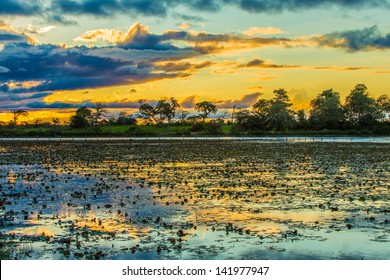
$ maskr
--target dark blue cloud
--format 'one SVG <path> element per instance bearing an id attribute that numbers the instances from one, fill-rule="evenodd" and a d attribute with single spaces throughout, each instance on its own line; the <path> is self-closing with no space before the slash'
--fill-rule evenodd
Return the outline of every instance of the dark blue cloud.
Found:
<path id="1" fill-rule="evenodd" d="M 349 52 L 364 51 L 376 49 L 390 49 L 390 33 L 383 35 L 380 31 L 376 25 L 371 27 L 358 30 L 352 30 L 339 32 L 335 32 L 331 33 L 318 37 L 315 39 L 320 46 L 323 46 L 343 49 Z"/>
<path id="2" fill-rule="evenodd" d="M 211 64 L 167 64 L 167 62 L 179 61 L 184 58 L 199 56 L 198 52 L 180 49 L 175 47 L 164 48 L 160 46 L 169 46 L 169 42 L 162 41 L 155 35 L 147 32 L 133 37 L 123 47 L 115 46 L 88 48 L 83 46 L 67 48 L 49 44 L 34 45 L 26 42 L 18 42 L 14 36 L 18 34 L 4 34 L 3 48 L 0 52 L 0 107 L 11 106 L 13 101 L 28 108 L 47 108 L 41 99 L 55 91 L 83 89 L 98 88 L 107 86 L 139 84 L 156 80 L 169 79 L 187 77 L 202 68 L 209 66 Z M 51 103 L 49 108 L 74 108 L 76 104 L 60 103 Z"/>
<path id="3" fill-rule="evenodd" d="M 118 14 L 129 14 L 135 16 L 139 15 L 164 17 L 168 15 L 170 11 L 179 6 L 186 7 L 192 11 L 213 12 L 219 11 L 226 6 L 233 6 L 252 13 L 280 13 L 284 11 L 300 11 L 308 9 L 336 7 L 350 9 L 379 8 L 389 8 L 390 4 L 389 0 L 373 0 L 369 1 L 363 0 L 103 0 L 47 0 L 43 1 L 11 0 L 2 0 L 0 3 L 0 15 L 12 15 L 43 16 L 50 20 L 68 24 L 73 22 L 65 18 L 71 14 L 72 16 L 87 15 L 106 17 L 112 17 Z"/>
<path id="4" fill-rule="evenodd" d="M 166 0 L 140 0 L 136 1 L 130 0 L 107 0 L 103 1 L 97 0 L 87 0 L 83 1 L 69 0 L 52 0 L 54 9 L 68 15 L 84 15 L 107 16 L 111 16 L 117 13 L 127 13 L 140 14 L 150 16 L 165 16 L 168 8 Z M 171 2 L 177 2 L 176 0 Z"/>
<path id="5" fill-rule="evenodd" d="M 36 1 L 14 0 L 1 0 L 0 3 L 0 15 L 35 15 L 39 14 L 43 12 L 42 8 L 41 1 Z"/>
<path id="6" fill-rule="evenodd" d="M 9 31 L 4 30 L 0 30 L 0 43 L 19 42 L 27 42 L 28 40 L 28 39 L 25 35 L 21 34 L 19 34 Z"/>
<path id="7" fill-rule="evenodd" d="M 27 102 L 23 104 L 23 108 L 30 109 L 66 109 L 75 108 L 82 105 L 84 104 L 79 104 L 63 102 L 58 102 L 48 103 L 41 101 L 37 101 L 33 102 Z"/>
<path id="8" fill-rule="evenodd" d="M 96 0 L 87 0 L 83 1 L 69 0 L 53 0 L 54 7 L 66 14 L 89 14 L 103 16 L 110 16 L 116 13 L 126 13 L 130 12 L 152 16 L 163 16 L 167 15 L 168 11 L 173 8 L 179 6 L 183 6 L 198 11 L 202 11 L 215 12 L 220 10 L 225 6 L 235 6 L 247 11 L 259 13 L 293 11 L 308 9 L 329 7 L 334 6 L 339 7 L 361 9 L 359 8 L 380 7 L 389 8 L 389 0 L 375 0 L 371 1 L 361 0 L 140 0 L 136 1 L 132 0 L 108 0 L 104 1 Z"/>
<path id="9" fill-rule="evenodd" d="M 136 49 L 143 50 L 147 49 L 160 50 L 174 50 L 178 48 L 168 42 L 163 42 L 164 38 L 160 35 L 149 33 L 148 28 L 140 23 L 137 23 L 132 26 L 127 35 L 127 38 L 122 42 L 118 44 L 118 48 L 119 47 L 126 49 Z"/>
<path id="10" fill-rule="evenodd" d="M 34 99 L 39 99 L 43 98 L 52 94 L 52 92 L 41 92 L 30 94 L 8 94 L 4 92 L 2 94 L 0 91 L 0 103 L 4 102 L 8 102 L 23 101 Z"/>
<path id="11" fill-rule="evenodd" d="M 267 13 L 265 12 L 278 13 L 284 11 L 298 11 L 308 9 L 320 8 L 337 7 L 352 9 L 375 8 L 379 7 L 386 8 L 390 8 L 390 2 L 387 0 L 375 0 L 371 1 L 363 0 L 275 0 L 277 1 L 269 0 L 223 0 L 223 2 L 231 4 L 238 6 L 242 9 L 250 12 L 259 13 Z"/>
<path id="12" fill-rule="evenodd" d="M 15 43 L 11 44 L 7 44 L 0 53 L 0 66 L 10 71 L 3 71 L 0 74 L 0 83 L 5 83 L 11 81 L 19 82 L 36 81 L 41 81 L 40 84 L 31 88 L 19 89 L 19 92 L 40 91 L 71 90 L 125 84 L 140 83 L 156 79 L 173 78 L 176 74 L 153 73 L 153 65 L 149 62 L 132 62 L 131 59 L 126 61 L 112 57 L 104 57 L 104 53 L 108 48 L 100 48 L 91 49 L 84 47 L 64 48 L 54 45 L 31 45 L 27 43 Z"/>

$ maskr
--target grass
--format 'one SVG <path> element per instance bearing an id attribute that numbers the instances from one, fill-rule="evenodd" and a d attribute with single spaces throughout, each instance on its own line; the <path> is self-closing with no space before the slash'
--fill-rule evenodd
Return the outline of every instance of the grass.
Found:
<path id="1" fill-rule="evenodd" d="M 115 137 L 132 136 L 177 136 L 206 135 L 211 136 L 215 135 L 232 136 L 364 136 L 387 135 L 389 133 L 378 133 L 368 130 L 303 130 L 271 131 L 262 131 L 258 130 L 240 131 L 236 129 L 233 124 L 225 124 L 211 131 L 207 126 L 195 131 L 193 126 L 187 125 L 177 125 L 174 124 L 168 127 L 167 125 L 162 126 L 146 125 L 118 126 L 99 126 L 95 128 L 81 128 L 77 129 L 65 126 L 61 126 L 56 128 L 50 127 L 0 127 L 0 136 L 5 138 L 10 137 L 78 137 L 111 136 Z"/>

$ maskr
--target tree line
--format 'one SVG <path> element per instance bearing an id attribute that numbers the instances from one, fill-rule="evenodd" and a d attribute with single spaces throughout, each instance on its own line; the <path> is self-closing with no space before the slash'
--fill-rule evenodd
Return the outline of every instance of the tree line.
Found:
<path id="1" fill-rule="evenodd" d="M 357 130 L 369 129 L 382 123 L 386 124 L 387 117 L 390 112 L 390 100 L 388 95 L 382 95 L 376 99 L 369 95 L 367 87 L 363 84 L 359 84 L 354 87 L 346 98 L 344 104 L 341 103 L 340 94 L 332 89 L 325 90 L 310 101 L 310 109 L 307 116 L 304 110 L 294 111 L 287 93 L 284 89 L 279 89 L 274 91 L 275 96 L 272 100 L 260 99 L 254 104 L 251 110 L 242 110 L 236 113 L 236 123 L 239 128 L 244 130 L 246 129 L 269 130 L 284 131 L 288 129 L 308 129 L 321 130 L 325 129 L 332 130 L 359 129 Z"/>
<path id="2" fill-rule="evenodd" d="M 390 112 L 390 97 L 386 94 L 382 95 L 376 99 L 370 96 L 367 87 L 363 84 L 357 84 L 346 98 L 343 105 L 341 101 L 340 94 L 332 89 L 325 90 L 316 96 L 310 103 L 310 109 L 307 115 L 304 110 L 293 111 L 291 101 L 286 90 L 282 89 L 274 90 L 274 98 L 270 99 L 260 99 L 253 105 L 251 109 L 238 109 L 234 106 L 232 111 L 230 123 L 234 123 L 236 129 L 240 131 L 285 131 L 291 129 L 318 130 L 336 130 L 355 129 L 359 130 L 370 129 L 375 126 L 382 124 L 388 125 L 387 117 Z M 189 112 L 181 109 L 177 101 L 173 97 L 169 100 L 160 100 L 155 107 L 150 104 L 140 101 L 139 116 L 148 121 L 157 125 L 167 122 L 169 124 L 175 116 L 180 123 L 194 124 L 205 123 L 207 118 L 218 112 L 218 107 L 211 102 L 205 101 L 197 103 L 194 108 L 200 114 L 192 116 L 188 116 Z M 224 121 L 227 114 L 222 119 L 210 120 L 209 123 L 214 123 Z"/>
<path id="3" fill-rule="evenodd" d="M 372 130 L 378 128 L 390 133 L 388 117 L 390 110 L 390 97 L 386 94 L 375 99 L 369 93 L 367 87 L 363 84 L 357 84 L 351 91 L 342 105 L 340 94 L 332 89 L 325 90 L 317 95 L 310 103 L 308 114 L 303 110 L 293 111 L 293 105 L 286 90 L 281 88 L 273 91 L 274 97 L 270 99 L 258 99 L 252 108 L 241 109 L 234 106 L 229 114 L 225 110 L 220 118 L 210 118 L 218 112 L 218 107 L 210 101 L 197 102 L 194 106 L 194 110 L 199 114 L 191 115 L 189 111 L 183 110 L 175 98 L 161 99 L 154 105 L 143 100 L 139 101 L 138 113 L 134 116 L 125 112 L 120 112 L 117 117 L 108 118 L 106 105 L 102 103 L 96 103 L 90 109 L 83 105 L 70 117 L 69 126 L 76 129 L 81 128 L 98 128 L 103 125 L 136 126 L 142 118 L 142 124 L 160 126 L 181 125 L 188 125 L 192 127 L 192 131 L 207 131 L 211 133 L 219 133 L 222 125 L 226 123 L 233 126 L 234 131 L 241 133 L 253 133 L 265 131 L 308 130 L 345 130 L 349 129 L 360 130 Z M 11 110 L 13 118 L 10 124 L 16 127 L 19 117 L 28 115 L 26 110 Z M 53 118 L 52 125 L 59 125 L 59 120 Z"/>

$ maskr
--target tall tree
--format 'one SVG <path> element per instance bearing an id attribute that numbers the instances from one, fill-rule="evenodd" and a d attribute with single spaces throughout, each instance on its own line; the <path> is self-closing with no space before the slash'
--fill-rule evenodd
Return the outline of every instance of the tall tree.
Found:
<path id="1" fill-rule="evenodd" d="M 75 114 L 71 117 L 70 122 L 70 126 L 74 128 L 85 128 L 91 126 L 92 122 L 92 111 L 85 106 L 82 106 L 76 110 Z"/>
<path id="2" fill-rule="evenodd" d="M 106 106 L 105 104 L 101 103 L 97 103 L 91 108 L 95 111 L 92 114 L 92 126 L 95 127 L 97 126 L 99 122 L 102 118 L 107 113 Z"/>
<path id="3" fill-rule="evenodd" d="M 380 119 L 380 112 L 377 107 L 376 101 L 374 98 L 370 97 L 367 88 L 364 84 L 359 84 L 355 86 L 355 87 L 347 97 L 346 102 L 344 107 L 346 112 L 346 116 L 353 126 L 357 128 L 362 128 L 369 127 L 377 122 L 378 119 Z"/>
<path id="4" fill-rule="evenodd" d="M 214 114 L 218 111 L 217 106 L 212 103 L 207 101 L 196 103 L 194 109 L 201 113 L 199 114 L 202 119 L 202 120 L 204 123 L 206 119 L 210 114 Z"/>
<path id="5" fill-rule="evenodd" d="M 162 99 L 158 101 L 155 107 L 148 103 L 146 103 L 142 100 L 139 101 L 140 104 L 139 111 L 140 116 L 145 119 L 151 119 L 157 124 L 162 124 L 166 119 L 169 124 L 174 117 L 176 113 L 176 111 L 180 106 L 175 98 L 171 97 L 169 100 L 165 99 Z"/>
<path id="6" fill-rule="evenodd" d="M 140 106 L 139 107 L 139 116 L 144 119 L 150 120 L 151 118 L 157 125 L 159 122 L 158 116 L 158 111 L 151 105 L 149 103 L 145 103 L 145 101 L 141 100 L 139 102 Z"/>
<path id="7" fill-rule="evenodd" d="M 171 121 L 175 116 L 177 108 L 181 107 L 180 106 L 176 99 L 172 97 L 171 96 L 170 100 L 165 100 L 163 99 L 158 101 L 157 105 L 156 105 L 155 109 L 157 113 L 160 117 L 160 119 L 162 122 L 166 119 L 169 125 Z"/>
<path id="8" fill-rule="evenodd" d="M 310 103 L 311 109 L 309 113 L 310 115 L 309 119 L 312 126 L 316 129 L 340 129 L 345 119 L 344 111 L 340 101 L 340 94 L 332 89 L 328 89 L 317 95 Z"/>
<path id="9" fill-rule="evenodd" d="M 27 116 L 28 114 L 29 113 L 25 110 L 21 109 L 12 109 L 11 112 L 13 115 L 13 124 L 16 125 L 17 125 L 17 122 L 20 116 Z"/>
<path id="10" fill-rule="evenodd" d="M 249 124 L 254 128 L 262 130 L 266 130 L 267 128 L 268 116 L 271 105 L 272 104 L 270 100 L 262 99 L 260 99 L 253 105 L 252 110 L 254 115 L 249 118 L 248 120 L 248 124 Z M 245 113 L 244 111 L 244 115 L 247 115 L 246 111 Z"/>
<path id="11" fill-rule="evenodd" d="M 291 108 L 292 104 L 290 102 L 287 92 L 283 89 L 274 90 L 275 97 L 270 101 L 270 106 L 268 110 L 267 119 L 267 124 L 270 129 L 274 129 L 278 131 L 283 131 L 287 129 L 293 125 L 294 121 L 294 112 Z"/>

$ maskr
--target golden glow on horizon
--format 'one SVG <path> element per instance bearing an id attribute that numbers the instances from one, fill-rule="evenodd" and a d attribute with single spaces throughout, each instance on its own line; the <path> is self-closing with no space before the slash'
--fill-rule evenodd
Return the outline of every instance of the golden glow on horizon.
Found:
<path id="1" fill-rule="evenodd" d="M 23 101 L 30 102 L 41 101 L 53 107 L 70 107 L 74 103 L 74 109 L 27 109 L 29 116 L 19 118 L 19 122 L 51 121 L 52 118 L 58 118 L 63 122 L 68 121 L 71 114 L 83 103 L 90 104 L 98 102 L 107 103 L 116 108 L 109 111 L 118 111 L 123 103 L 123 110 L 133 112 L 137 110 L 139 100 L 153 101 L 163 98 L 173 97 L 181 102 L 195 96 L 197 102 L 206 100 L 220 103 L 238 101 L 244 96 L 258 92 L 264 93 L 260 98 L 273 99 L 273 90 L 283 88 L 288 91 L 295 110 L 301 109 L 308 110 L 311 99 L 324 90 L 331 88 L 340 93 L 344 103 L 345 97 L 356 84 L 363 83 L 367 85 L 372 96 L 376 97 L 387 92 L 383 80 L 389 72 L 389 58 L 383 59 L 383 51 L 378 50 L 370 52 L 346 53 L 338 49 L 320 46 L 318 42 L 325 35 L 317 34 L 288 36 L 289 32 L 284 26 L 272 25 L 250 25 L 237 31 L 212 32 L 195 30 L 197 26 L 186 22 L 180 23 L 179 28 L 186 30 L 175 30 L 164 28 L 158 32 L 151 32 L 149 26 L 136 22 L 126 30 L 119 27 L 103 28 L 85 28 L 73 40 L 84 43 L 107 42 L 101 47 L 110 47 L 106 51 L 111 52 L 110 46 L 118 47 L 118 44 L 137 43 L 139 38 L 144 38 L 164 36 L 158 44 L 182 48 L 191 46 L 198 54 L 170 56 L 166 57 L 157 54 L 156 59 L 142 56 L 135 64 L 136 68 L 145 60 L 150 59 L 144 78 L 129 80 L 129 84 L 86 89 L 55 91 L 46 97 L 31 97 L 34 93 L 18 93 L 19 98 L 3 101 L 4 108 L 23 108 Z M 0 21 L 0 29 L 20 35 L 39 34 L 51 33 L 57 27 L 52 25 L 37 27 L 29 23 L 20 28 Z M 18 82 L 12 81 L 2 83 L 12 91 L 33 89 L 51 80 L 45 81 L 34 80 Z M 9 122 L 13 116 L 5 109 L 1 109 L 0 121 Z M 133 52 L 126 53 L 127 49 L 120 49 L 118 53 L 131 61 Z M 99 48 L 94 48 L 89 55 L 108 55 L 104 52 L 98 53 Z M 345 44 L 345 39 L 340 39 L 333 42 L 337 45 Z M 159 50 L 147 47 L 146 51 L 155 54 Z M 11 70 L 1 66 L 0 70 L 7 74 Z M 119 62 L 123 57 L 115 57 Z M 125 84 L 126 79 L 118 79 Z M 115 50 L 110 55 L 116 56 Z M 259 64 L 249 64 L 255 61 Z"/>
<path id="2" fill-rule="evenodd" d="M 43 122 L 52 122 L 52 118 L 57 118 L 60 120 L 60 124 L 64 124 L 69 121 L 70 118 L 74 113 L 76 109 L 38 109 L 36 110 L 27 110 L 29 115 L 25 116 L 20 116 L 18 120 L 18 124 L 26 122 L 34 124 L 36 121 Z M 4 122 L 7 123 L 13 120 L 13 115 L 10 110 L 6 111 L 2 110 L 0 114 L 0 122 Z"/>

